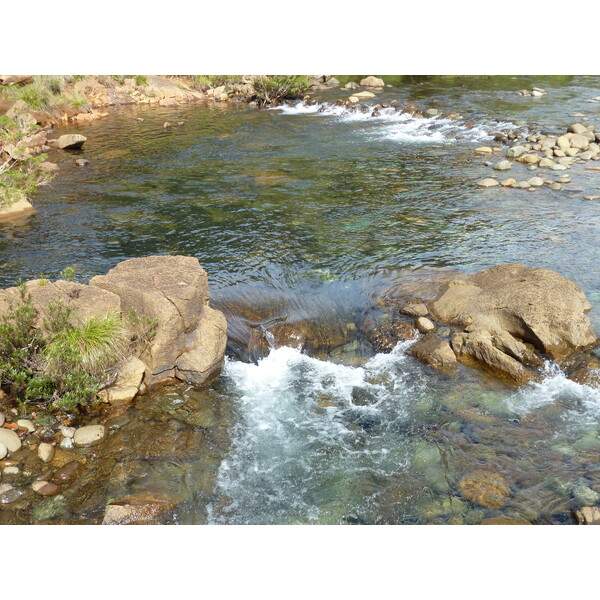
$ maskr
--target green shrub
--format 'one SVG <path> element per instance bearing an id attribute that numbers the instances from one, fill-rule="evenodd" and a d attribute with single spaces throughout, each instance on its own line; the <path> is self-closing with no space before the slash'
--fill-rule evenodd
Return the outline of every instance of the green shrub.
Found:
<path id="1" fill-rule="evenodd" d="M 42 332 L 34 327 L 38 314 L 33 305 L 32 297 L 23 283 L 19 290 L 19 304 L 9 306 L 9 310 L 0 320 L 0 381 L 9 386 L 20 403 L 42 404 L 52 409 L 69 410 L 95 403 L 98 392 L 110 382 L 114 376 L 125 346 L 125 331 L 117 314 L 100 318 L 93 318 L 84 323 L 73 325 L 71 321 L 72 310 L 59 303 L 52 303 L 47 306 Z"/>
<path id="2" fill-rule="evenodd" d="M 50 173 L 39 170 L 39 165 L 46 160 L 47 156 L 43 154 L 35 157 L 32 157 L 24 155 L 22 160 L 16 162 L 12 161 L 8 161 L 0 165 L 0 208 L 6 207 L 21 199 L 30 198 L 34 193 L 39 185 L 47 184 L 54 176 Z"/>
<path id="3" fill-rule="evenodd" d="M 118 83 L 119 85 L 123 85 L 126 77 L 125 75 L 111 75 L 112 79 Z"/>
<path id="4" fill-rule="evenodd" d="M 275 75 L 273 76 L 261 76 L 255 79 L 254 84 L 257 95 L 257 100 L 260 106 L 265 106 L 277 104 L 287 98 L 292 98 L 299 97 L 309 86 L 308 77 L 303 75 Z"/>
<path id="5" fill-rule="evenodd" d="M 141 87 L 144 86 L 148 85 L 147 77 L 144 75 L 136 75 L 135 78 L 136 85 Z"/>
<path id="6" fill-rule="evenodd" d="M 71 98 L 68 99 L 69 104 L 76 110 L 85 111 L 89 110 L 89 104 L 86 98 L 76 91 L 72 89 L 71 94 Z"/>

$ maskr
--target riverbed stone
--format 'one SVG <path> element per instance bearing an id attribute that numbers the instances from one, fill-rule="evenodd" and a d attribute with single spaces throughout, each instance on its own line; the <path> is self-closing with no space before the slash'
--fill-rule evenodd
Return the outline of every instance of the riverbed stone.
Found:
<path id="1" fill-rule="evenodd" d="M 76 430 L 73 440 L 75 447 L 87 447 L 94 446 L 103 442 L 107 436 L 107 430 L 104 425 L 91 425 L 89 426 L 81 427 Z"/>
<path id="2" fill-rule="evenodd" d="M 596 506 L 587 506 L 575 511 L 574 516 L 577 524 L 584 525 L 600 525 L 600 507 Z"/>
<path id="3" fill-rule="evenodd" d="M 588 147 L 590 142 L 586 136 L 577 134 L 573 134 L 570 139 L 570 145 L 571 149 L 575 149 L 586 150 Z"/>
<path id="4" fill-rule="evenodd" d="M 503 171 L 508 170 L 512 168 L 512 164 L 510 161 L 506 160 L 502 160 L 495 164 L 493 167 L 494 170 Z"/>
<path id="5" fill-rule="evenodd" d="M 432 321 L 424 317 L 418 317 L 415 321 L 415 325 L 418 330 L 422 333 L 430 333 L 435 330 L 435 326 Z"/>
<path id="6" fill-rule="evenodd" d="M 39 523 L 47 521 L 68 514 L 68 501 L 64 496 L 59 494 L 45 498 L 34 507 L 32 514 L 34 522 Z"/>
<path id="7" fill-rule="evenodd" d="M 535 154 L 534 154 L 528 153 L 530 154 L 524 154 L 517 159 L 521 163 L 534 165 L 540 162 L 541 158 L 541 157 Z"/>
<path id="8" fill-rule="evenodd" d="M 374 96 L 376 95 L 372 92 L 364 90 L 365 91 L 357 92 L 353 93 L 353 97 L 355 97 L 361 99 L 376 97 Z"/>
<path id="9" fill-rule="evenodd" d="M 478 181 L 477 184 L 480 187 L 485 188 L 496 187 L 500 185 L 500 184 L 496 179 L 490 178 L 485 178 L 485 179 Z"/>
<path id="10" fill-rule="evenodd" d="M 493 153 L 493 151 L 491 147 L 486 146 L 482 146 L 475 149 L 474 151 L 480 153 L 486 154 L 490 153 L 489 154 Z"/>
<path id="11" fill-rule="evenodd" d="M 352 90 L 357 89 L 361 86 L 355 82 L 353 81 L 349 81 L 344 87 L 345 89 L 349 89 Z"/>
<path id="12" fill-rule="evenodd" d="M 409 302 L 400 309 L 400 312 L 403 314 L 415 317 L 426 317 L 429 312 L 427 307 L 424 303 L 420 302 Z"/>
<path id="13" fill-rule="evenodd" d="M 511 495 L 510 488 L 505 480 L 500 474 L 493 472 L 480 469 L 466 474 L 459 483 L 458 489 L 463 497 L 467 500 L 485 507 L 495 509 L 500 509 L 504 505 Z"/>
<path id="14" fill-rule="evenodd" d="M 35 425 L 30 420 L 26 419 L 20 419 L 16 421 L 19 428 L 25 430 L 30 433 L 35 432 Z"/>
<path id="15" fill-rule="evenodd" d="M 18 451 L 21 447 L 21 441 L 18 435 L 14 431 L 4 428 L 0 428 L 0 442 L 7 448 L 8 452 L 12 453 Z"/>
<path id="16" fill-rule="evenodd" d="M 32 483 L 32 490 L 37 494 L 43 496 L 53 496 L 59 493 L 60 489 L 57 485 L 51 482 L 43 480 L 37 480 Z"/>
<path id="17" fill-rule="evenodd" d="M 409 355 L 414 357 L 440 371 L 452 371 L 457 365 L 457 359 L 449 343 L 434 333 L 429 333 L 410 346 L 406 352 Z"/>
<path id="18" fill-rule="evenodd" d="M 8 449 L 4 443 L 2 442 L 0 442 L 0 460 L 2 460 L 6 457 L 8 453 Z"/>
<path id="19" fill-rule="evenodd" d="M 38 457 L 45 463 L 51 462 L 54 457 L 55 449 L 53 445 L 49 443 L 43 442 L 38 446 Z"/>
<path id="20" fill-rule="evenodd" d="M 525 147 L 520 145 L 516 145 L 508 149 L 506 154 L 507 158 L 516 159 L 523 155 L 526 151 Z"/>
<path id="21" fill-rule="evenodd" d="M 85 136 L 78 134 L 67 134 L 59 137 L 58 140 L 58 144 L 59 148 L 64 149 L 79 149 L 88 140 Z"/>
<path id="22" fill-rule="evenodd" d="M 385 85 L 384 80 L 381 79 L 373 76 L 368 76 L 360 81 L 360 85 L 362 86 L 369 87 L 384 87 Z"/>
<path id="23" fill-rule="evenodd" d="M 501 185 L 504 187 L 509 187 L 513 186 L 517 183 L 516 179 L 512 178 L 509 178 L 502 181 L 501 180 Z"/>
<path id="24" fill-rule="evenodd" d="M 544 181 L 543 178 L 539 177 L 533 177 L 528 180 L 529 184 L 533 187 L 540 187 L 544 185 Z"/>
<path id="25" fill-rule="evenodd" d="M 588 132 L 587 127 L 579 123 L 575 123 L 575 124 L 570 125 L 568 129 L 568 132 L 581 135 Z"/>
<path id="26" fill-rule="evenodd" d="M 137 357 L 129 357 L 124 364 L 119 367 L 116 382 L 109 388 L 102 391 L 99 395 L 104 401 L 114 405 L 122 404 L 126 404 L 132 401 L 138 393 L 142 384 L 147 368 L 146 364 Z"/>
<path id="27" fill-rule="evenodd" d="M 160 524 L 168 514 L 181 500 L 176 497 L 165 494 L 157 493 L 141 493 L 139 494 L 130 495 L 114 501 L 106 507 L 102 524 L 105 525 L 141 525 Z"/>

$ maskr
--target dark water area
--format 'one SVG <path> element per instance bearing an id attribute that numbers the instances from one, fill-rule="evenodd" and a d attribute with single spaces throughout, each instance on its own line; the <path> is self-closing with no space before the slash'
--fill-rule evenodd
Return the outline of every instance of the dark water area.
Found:
<path id="1" fill-rule="evenodd" d="M 265 337 L 273 323 L 317 319 L 350 327 L 392 283 L 426 272 L 450 268 L 470 272 L 508 261 L 552 269 L 580 284 L 593 305 L 593 324 L 599 330 L 600 282 L 598 277 L 600 220 L 599 204 L 583 196 L 598 193 L 600 176 L 577 165 L 567 172 L 573 181 L 562 190 L 479 189 L 474 182 L 494 174 L 474 148 L 494 144 L 493 135 L 504 130 L 563 131 L 581 111 L 598 127 L 600 103 L 586 102 L 600 95 L 600 77 L 435 77 L 384 78 L 393 85 L 365 103 L 399 101 L 466 115 L 458 119 L 407 119 L 383 112 L 381 116 L 301 105 L 265 111 L 239 104 L 214 104 L 176 108 L 122 108 L 89 125 L 57 129 L 88 136 L 83 151 L 50 155 L 62 168 L 58 177 L 35 196 L 37 214 L 18 224 L 0 224 L 0 287 L 12 286 L 20 278 L 57 277 L 62 269 L 74 265 L 82 282 L 127 258 L 156 254 L 195 255 L 208 273 L 215 307 L 278 305 L 259 322 Z M 551 364 L 542 383 L 516 391 L 462 367 L 455 376 L 441 376 L 406 356 L 402 344 L 389 356 L 362 349 L 361 340 L 352 338 L 347 352 L 362 359 L 354 362 L 330 354 L 309 356 L 291 345 L 248 356 L 231 352 L 221 377 L 207 393 L 228 405 L 228 444 L 223 443 L 211 490 L 202 489 L 202 508 L 195 507 L 192 492 L 180 522 L 257 523 L 474 523 L 500 516 L 540 523 L 570 523 L 570 510 L 600 501 L 599 423 L 600 392 L 571 382 Z M 510 489 L 502 508 L 486 508 L 465 499 L 457 491 L 462 476 L 477 469 L 502 475 Z M 518 89 L 543 86 L 549 94 L 540 98 L 518 96 Z M 517 163 L 506 176 L 527 180 L 532 174 Z M 318 92 L 322 100 L 349 96 L 345 90 Z M 198 485 L 193 467 L 184 480 L 190 489 Z M 75 167 L 77 157 L 89 158 L 89 168 Z M 186 123 L 164 132 L 162 123 Z"/>

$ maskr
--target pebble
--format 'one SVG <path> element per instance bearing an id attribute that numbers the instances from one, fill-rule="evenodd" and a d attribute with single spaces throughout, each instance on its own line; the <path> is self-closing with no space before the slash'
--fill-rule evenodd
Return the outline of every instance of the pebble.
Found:
<path id="1" fill-rule="evenodd" d="M 21 448 L 21 441 L 18 435 L 13 431 L 8 429 L 2 428 L 0 431 L 0 442 L 5 445 L 9 452 L 15 452 Z"/>
<path id="2" fill-rule="evenodd" d="M 76 166 L 88 166 L 89 164 L 89 160 L 85 159 L 77 159 L 75 162 Z"/>
<path id="3" fill-rule="evenodd" d="M 435 330 L 435 326 L 432 321 L 425 317 L 420 317 L 415 320 L 415 325 L 418 330 L 422 333 L 429 333 Z"/>
<path id="4" fill-rule="evenodd" d="M 480 187 L 486 188 L 495 187 L 500 185 L 498 181 L 494 179 L 490 178 L 485 178 L 485 179 L 478 181 L 477 184 Z"/>
<path id="5" fill-rule="evenodd" d="M 54 457 L 55 449 L 53 445 L 48 443 L 43 442 L 39 445 L 38 450 L 38 457 L 45 463 L 51 462 Z"/>
<path id="6" fill-rule="evenodd" d="M 507 187 L 513 186 L 513 185 L 517 183 L 515 179 L 513 178 L 509 178 L 507 179 L 502 181 L 501 184 L 502 186 Z"/>
<path id="7" fill-rule="evenodd" d="M 513 188 L 522 189 L 528 189 L 532 186 L 531 185 L 528 181 L 520 181 L 512 185 Z"/>
<path id="8" fill-rule="evenodd" d="M 6 446 L 1 442 L 0 443 L 0 460 L 4 459 L 7 455 L 8 454 L 8 450 Z"/>
<path id="9" fill-rule="evenodd" d="M 554 161 L 548 158 L 544 158 L 539 162 L 539 166 L 541 167 L 550 168 L 556 164 Z"/>
<path id="10" fill-rule="evenodd" d="M 47 481 L 42 480 L 38 480 L 33 482 L 31 486 L 34 492 L 39 495 L 44 496 L 53 496 L 57 494 L 61 489 L 55 484 Z"/>
<path id="11" fill-rule="evenodd" d="M 558 191 L 562 190 L 562 186 L 563 187 L 560 183 L 555 183 L 557 182 L 550 184 L 550 188 L 553 190 Z"/>
<path id="12" fill-rule="evenodd" d="M 506 160 L 502 160 L 495 164 L 493 167 L 494 170 L 503 171 L 508 170 L 512 168 L 512 164 L 510 161 Z"/>
<path id="13" fill-rule="evenodd" d="M 72 449 L 74 445 L 73 443 L 73 439 L 71 438 L 63 438 L 59 444 L 61 449 Z"/>
<path id="14" fill-rule="evenodd" d="M 26 430 L 30 433 L 35 432 L 35 426 L 32 422 L 32 421 L 25 419 L 18 419 L 17 424 L 20 429 L 24 429 Z"/>
<path id="15" fill-rule="evenodd" d="M 571 182 L 571 178 L 567 176 L 559 176 L 556 181 L 559 183 L 563 184 L 567 184 Z"/>
<path id="16" fill-rule="evenodd" d="M 13 466 L 8 466 L 3 469 L 3 474 L 6 475 L 14 475 L 19 473 L 20 471 L 19 467 Z"/>
<path id="17" fill-rule="evenodd" d="M 473 151 L 480 153 L 493 153 L 493 152 L 492 148 L 488 147 L 481 147 L 477 148 Z"/>
<path id="18" fill-rule="evenodd" d="M 584 196 L 584 199 L 589 200 L 598 200 L 600 199 L 600 195 L 587 195 L 589 196 Z"/>
<path id="19" fill-rule="evenodd" d="M 551 170 L 556 171 L 566 170 L 569 168 L 565 165 L 561 164 L 554 164 L 551 168 Z"/>
<path id="20" fill-rule="evenodd" d="M 73 427 L 61 426 L 60 429 L 61 434 L 66 438 L 73 438 L 75 434 L 76 428 Z"/>
<path id="21" fill-rule="evenodd" d="M 4 424 L 6 420 L 4 413 L 0 412 L 0 426 L 1 428 Z"/>
<path id="22" fill-rule="evenodd" d="M 524 154 L 526 151 L 525 147 L 518 145 L 512 147 L 508 149 L 506 154 L 507 158 L 517 158 Z"/>
<path id="23" fill-rule="evenodd" d="M 528 168 L 529 171 L 534 171 L 538 170 L 538 167 L 535 165 L 530 165 Z"/>
<path id="24" fill-rule="evenodd" d="M 107 430 L 104 425 L 89 425 L 91 426 L 82 427 L 76 430 L 73 440 L 75 447 L 87 447 L 96 445 L 104 441 L 107 435 Z"/>
<path id="25" fill-rule="evenodd" d="M 533 177 L 528 180 L 528 181 L 531 186 L 536 187 L 540 187 L 544 185 L 544 180 L 540 177 Z"/>

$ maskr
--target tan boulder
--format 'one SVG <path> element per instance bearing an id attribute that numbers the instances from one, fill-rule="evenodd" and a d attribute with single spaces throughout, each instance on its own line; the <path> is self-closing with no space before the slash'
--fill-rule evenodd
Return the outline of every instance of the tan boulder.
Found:
<path id="1" fill-rule="evenodd" d="M 516 264 L 506 264 L 490 268 L 446 284 L 438 298 L 432 303 L 432 313 L 439 321 L 467 328 L 467 332 L 482 331 L 505 331 L 518 340 L 532 344 L 537 350 L 557 360 L 561 360 L 576 350 L 590 346 L 597 341 L 586 313 L 592 308 L 580 287 L 553 271 Z"/>
<path id="2" fill-rule="evenodd" d="M 147 368 L 146 364 L 138 358 L 134 357 L 129 357 L 119 369 L 116 381 L 110 388 L 101 391 L 99 395 L 104 401 L 114 405 L 130 403 L 133 400 L 140 390 Z"/>
<path id="3" fill-rule="evenodd" d="M 32 280 L 25 283 L 26 291 L 32 295 L 33 306 L 38 312 L 36 327 L 42 330 L 44 321 L 48 316 L 48 304 L 60 302 L 64 306 L 71 309 L 70 322 L 75 325 L 85 322 L 92 318 L 101 318 L 111 314 L 121 314 L 120 297 L 104 290 L 69 281 L 60 280 L 53 283 L 42 280 Z M 11 302 L 15 306 L 20 300 L 19 288 L 14 287 L 4 290 L 0 290 L 0 315 L 4 314 L 9 311 Z"/>
<path id="4" fill-rule="evenodd" d="M 433 333 L 429 333 L 411 345 L 406 352 L 409 356 L 410 355 L 440 371 L 449 371 L 453 369 L 457 366 L 457 359 L 449 343 Z"/>
<path id="5" fill-rule="evenodd" d="M 22 217 L 37 212 L 31 203 L 24 197 L 6 206 L 0 205 L 0 222 Z"/>
<path id="6" fill-rule="evenodd" d="M 94 277 L 90 282 L 90 286 L 112 292 L 120 297 L 123 314 L 134 313 L 155 319 L 157 324 L 155 334 L 140 357 L 148 366 L 151 372 L 150 385 L 176 377 L 180 377 L 195 384 L 201 383 L 219 371 L 223 359 L 226 343 L 226 321 L 222 313 L 212 310 L 209 306 L 208 276 L 196 258 L 181 256 L 152 256 L 132 259 L 120 263 L 105 275 Z"/>
<path id="7" fill-rule="evenodd" d="M 384 87 L 385 85 L 384 80 L 377 78 L 373 76 L 368 76 L 360 81 L 360 85 L 362 86 L 369 87 Z"/>

